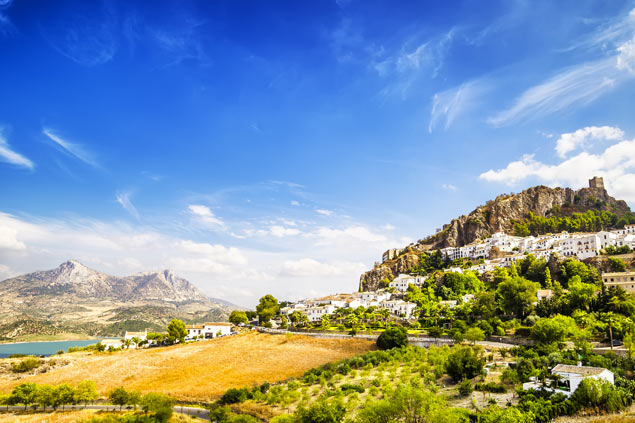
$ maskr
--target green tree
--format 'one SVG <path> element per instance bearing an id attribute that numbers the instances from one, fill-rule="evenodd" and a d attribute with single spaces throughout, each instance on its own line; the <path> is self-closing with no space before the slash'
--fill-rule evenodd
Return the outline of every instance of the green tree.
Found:
<path id="1" fill-rule="evenodd" d="M 54 408 L 61 405 L 64 410 L 65 405 L 72 404 L 75 402 L 75 389 L 71 386 L 67 384 L 60 384 L 55 389 L 55 396 L 56 400 L 54 405 L 53 403 Z"/>
<path id="2" fill-rule="evenodd" d="M 571 278 L 568 283 L 569 289 L 570 292 L 566 295 L 571 310 L 581 309 L 587 311 L 589 311 L 592 302 L 596 296 L 597 286 L 591 283 L 583 283 L 580 276 L 576 275 Z"/>
<path id="3" fill-rule="evenodd" d="M 267 294 L 261 298 L 257 307 L 256 306 L 256 310 L 260 323 L 263 324 L 269 322 L 276 314 L 279 310 L 279 304 L 277 299 L 271 295 Z"/>
<path id="4" fill-rule="evenodd" d="M 626 270 L 626 266 L 624 262 L 619 258 L 613 257 L 609 257 L 608 259 L 610 270 L 613 272 L 625 272 Z"/>
<path id="5" fill-rule="evenodd" d="M 132 405 L 135 410 L 137 409 L 137 405 L 141 404 L 142 398 L 141 392 L 137 391 L 128 391 L 127 394 L 127 405 Z"/>
<path id="6" fill-rule="evenodd" d="M 483 330 L 477 327 L 473 327 L 471 328 L 470 328 L 466 331 L 464 336 L 466 340 L 471 342 L 474 343 L 478 341 L 483 341 L 485 338 L 485 334 Z"/>
<path id="7" fill-rule="evenodd" d="M 11 404 L 23 404 L 26 410 L 28 406 L 36 401 L 36 397 L 37 385 L 34 383 L 22 383 L 14 388 L 11 394 L 10 399 Z"/>
<path id="8" fill-rule="evenodd" d="M 49 406 L 56 407 L 58 403 L 58 399 L 56 395 L 56 391 L 54 387 L 49 385 L 37 385 L 35 397 L 35 402 L 36 402 L 45 409 Z"/>
<path id="9" fill-rule="evenodd" d="M 178 319 L 173 319 L 169 324 L 167 328 L 168 335 L 173 338 L 177 340 L 181 343 L 185 343 L 185 338 L 188 333 L 186 326 L 184 322 Z"/>
<path id="10" fill-rule="evenodd" d="M 568 316 L 558 315 L 551 318 L 544 318 L 538 319 L 531 329 L 531 337 L 540 344 L 560 343 L 573 337 L 578 337 L 581 333 L 576 324 L 574 319 Z"/>
<path id="11" fill-rule="evenodd" d="M 165 395 L 157 393 L 148 393 L 142 398 L 141 403 L 142 410 L 147 414 L 150 413 L 155 421 L 162 423 L 167 422 L 171 417 L 173 413 L 174 401 Z"/>
<path id="12" fill-rule="evenodd" d="M 118 387 L 109 392 L 108 398 L 111 401 L 113 405 L 117 405 L 121 408 L 128 403 L 128 392 L 122 387 Z"/>
<path id="13" fill-rule="evenodd" d="M 505 313 L 509 313 L 519 318 L 524 319 L 530 313 L 532 306 L 537 300 L 536 294 L 539 287 L 538 283 L 530 281 L 520 277 L 512 277 L 499 283 L 496 291 L 496 295 L 499 306 Z"/>
<path id="14" fill-rule="evenodd" d="M 553 287 L 553 286 L 550 269 L 547 267 L 545 267 L 545 287 L 548 289 L 552 289 Z"/>
<path id="15" fill-rule="evenodd" d="M 79 402 L 84 403 L 84 407 L 90 402 L 92 402 L 98 398 L 97 388 L 95 382 L 90 380 L 85 380 L 80 382 L 75 389 L 75 402 Z"/>
<path id="16" fill-rule="evenodd" d="M 482 372 L 485 362 L 484 358 L 480 357 L 480 349 L 476 349 L 472 347 L 467 346 L 456 348 L 449 354 L 446 364 L 446 371 L 452 378 L 456 382 L 466 379 L 470 379 L 478 375 Z"/>
<path id="17" fill-rule="evenodd" d="M 337 400 L 328 401 L 324 399 L 315 402 L 306 408 L 302 407 L 298 408 L 296 414 L 297 418 L 300 423 L 338 423 L 342 421 L 346 412 L 346 408 L 341 400 Z"/>
<path id="18" fill-rule="evenodd" d="M 406 328 L 393 326 L 388 328 L 380 334 L 376 342 L 378 347 L 385 350 L 395 348 L 400 348 L 407 345 L 408 341 L 408 334 Z"/>
<path id="19" fill-rule="evenodd" d="M 243 311 L 242 311 L 235 310 L 230 313 L 229 320 L 231 323 L 236 325 L 249 323 L 249 321 L 245 312 Z"/>
<path id="20" fill-rule="evenodd" d="M 382 400 L 378 401 L 374 401 L 369 403 L 361 409 L 355 421 L 357 423 L 389 423 L 397 421 L 396 411 L 397 411 L 395 406 L 390 400 Z"/>
<path id="21" fill-rule="evenodd" d="M 395 404 L 398 421 L 410 423 L 436 422 L 440 420 L 436 417 L 443 407 L 444 403 L 441 397 L 419 385 L 411 384 L 403 384 L 398 386 L 393 396 L 391 401 Z"/>

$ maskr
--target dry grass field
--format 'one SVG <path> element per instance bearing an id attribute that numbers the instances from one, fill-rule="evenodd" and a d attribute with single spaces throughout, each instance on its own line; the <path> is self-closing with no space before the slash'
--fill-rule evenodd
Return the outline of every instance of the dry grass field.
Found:
<path id="1" fill-rule="evenodd" d="M 112 413 L 106 413 L 93 410 L 84 410 L 82 411 L 62 411 L 35 413 L 25 412 L 13 413 L 0 413 L 0 423 L 65 423 L 88 422 L 93 416 L 100 417 L 104 417 Z M 201 420 L 187 416 L 175 414 L 170 420 L 170 423 L 192 423 L 201 422 Z"/>
<path id="2" fill-rule="evenodd" d="M 75 383 L 88 379 L 95 381 L 101 394 L 104 395 L 113 388 L 119 386 L 144 392 L 161 392 L 183 401 L 199 401 L 206 402 L 216 399 L 230 387 L 240 387 L 283 380 L 300 375 L 307 370 L 325 363 L 367 352 L 375 347 L 373 342 L 356 339 L 320 339 L 294 335 L 269 335 L 252 332 L 240 335 L 196 343 L 144 350 L 131 350 L 108 354 L 83 353 L 65 354 L 63 359 L 71 361 L 67 366 L 55 368 L 45 373 L 32 376 L 25 376 L 18 380 L 13 374 L 0 374 L 0 392 L 8 392 L 16 385 L 23 382 L 32 382 L 48 384 Z"/>

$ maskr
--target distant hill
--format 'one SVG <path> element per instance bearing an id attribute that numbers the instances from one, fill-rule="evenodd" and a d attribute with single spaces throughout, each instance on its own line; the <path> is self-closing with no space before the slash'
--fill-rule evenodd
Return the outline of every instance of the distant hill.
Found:
<path id="1" fill-rule="evenodd" d="M 479 239 L 484 239 L 499 231 L 511 234 L 526 235 L 551 231 L 600 230 L 635 221 L 635 216 L 625 201 L 616 199 L 610 196 L 604 187 L 603 178 L 594 178 L 589 181 L 589 187 L 576 190 L 569 188 L 538 186 L 533 187 L 516 194 L 503 194 L 478 207 L 467 215 L 463 215 L 444 225 L 442 230 L 404 248 L 404 252 L 394 259 L 388 260 L 360 276 L 360 290 L 375 290 L 383 278 L 396 276 L 400 273 L 405 273 L 419 262 L 419 253 L 447 247 L 455 247 L 469 244 Z M 593 217 L 580 216 L 579 213 L 587 213 Z"/>
<path id="2" fill-rule="evenodd" d="M 177 317 L 190 321 L 225 320 L 232 309 L 241 308 L 224 301 L 213 300 L 201 292 L 192 284 L 169 270 L 139 273 L 131 276 L 117 277 L 91 269 L 74 260 L 68 260 L 55 269 L 35 272 L 5 280 L 0 283 L 0 336 L 9 338 L 32 334 L 53 335 L 66 332 L 93 335 L 120 335 L 124 330 L 162 329 L 172 317 Z"/>

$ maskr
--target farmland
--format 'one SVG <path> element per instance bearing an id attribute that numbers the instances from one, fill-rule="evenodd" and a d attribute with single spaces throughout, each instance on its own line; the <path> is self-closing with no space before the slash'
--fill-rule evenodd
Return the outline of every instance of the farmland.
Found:
<path id="1" fill-rule="evenodd" d="M 20 383 L 27 382 L 57 385 L 63 383 L 75 384 L 86 379 L 96 381 L 100 395 L 105 395 L 115 387 L 120 386 L 143 392 L 158 392 L 166 394 L 180 401 L 193 402 L 208 402 L 216 399 L 229 388 L 255 385 L 266 381 L 273 382 L 299 376 L 309 369 L 325 363 L 361 354 L 374 348 L 374 344 L 368 341 L 353 339 L 319 339 L 300 336 L 274 336 L 253 332 L 214 340 L 161 348 L 123 351 L 115 353 L 74 353 L 61 356 L 68 364 L 61 366 L 53 367 L 45 373 L 17 378 L 14 374 L 6 372 L 0 375 L 0 392 L 7 392 Z"/>

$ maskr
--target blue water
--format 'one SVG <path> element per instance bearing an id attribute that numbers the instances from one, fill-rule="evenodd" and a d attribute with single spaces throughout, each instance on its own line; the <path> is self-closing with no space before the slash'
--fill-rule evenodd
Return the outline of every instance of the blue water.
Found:
<path id="1" fill-rule="evenodd" d="M 76 341 L 65 341 L 43 342 L 32 342 L 9 344 L 0 344 L 0 358 L 5 358 L 13 354 L 21 354 L 41 356 L 42 355 L 47 356 L 56 354 L 60 350 L 67 351 L 69 347 L 84 346 L 95 344 L 100 341 L 96 340 L 78 340 Z"/>

